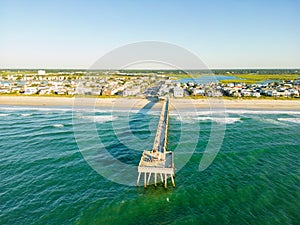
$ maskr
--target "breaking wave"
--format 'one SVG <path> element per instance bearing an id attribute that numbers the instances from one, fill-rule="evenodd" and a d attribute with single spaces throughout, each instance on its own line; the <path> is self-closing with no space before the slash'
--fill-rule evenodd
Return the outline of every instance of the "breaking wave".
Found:
<path id="1" fill-rule="evenodd" d="M 300 124 L 300 118 L 278 118 L 279 121 L 282 121 L 287 122 Z"/>
<path id="2" fill-rule="evenodd" d="M 87 120 L 88 120 L 98 123 L 103 123 L 113 121 L 117 119 L 117 117 L 116 116 L 108 115 L 104 115 L 100 116 L 81 116 L 80 118 Z"/>
<path id="3" fill-rule="evenodd" d="M 55 127 L 60 128 L 65 126 L 62 124 L 54 124 L 53 127 Z"/>
<path id="4" fill-rule="evenodd" d="M 203 117 L 182 117 L 178 116 L 174 118 L 178 119 L 177 120 L 189 123 L 194 123 L 198 121 L 210 121 L 221 124 L 233 124 L 237 122 L 242 122 L 241 119 L 242 118 L 236 117 L 217 117 L 207 117 L 209 116 Z"/>
<path id="5" fill-rule="evenodd" d="M 29 113 L 27 114 L 21 114 L 21 116 L 26 117 L 33 115 Z"/>

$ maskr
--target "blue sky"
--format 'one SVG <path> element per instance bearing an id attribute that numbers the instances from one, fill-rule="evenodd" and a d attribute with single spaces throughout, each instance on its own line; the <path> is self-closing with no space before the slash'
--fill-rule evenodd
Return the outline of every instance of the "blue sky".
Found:
<path id="1" fill-rule="evenodd" d="M 205 63 L 211 68 L 300 68 L 300 14 L 300 0 L 278 0 L 213 1 L 178 1 L 174 0 L 130 1 L 73 1 L 69 0 L 61 1 L 54 0 L 48 1 L 30 1 L 0 0 L 0 68 L 87 68 L 106 52 L 123 45 L 135 42 L 148 40 L 163 41 L 176 44 L 193 52 Z"/>

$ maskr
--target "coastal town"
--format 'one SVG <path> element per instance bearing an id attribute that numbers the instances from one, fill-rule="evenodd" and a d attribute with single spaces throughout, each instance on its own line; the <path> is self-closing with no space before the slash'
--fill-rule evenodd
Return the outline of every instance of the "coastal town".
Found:
<path id="1" fill-rule="evenodd" d="M 277 98 L 281 97 L 286 98 L 299 98 L 300 94 L 300 76 L 293 80 L 271 80 L 264 82 L 248 84 L 243 80 L 236 82 L 223 82 L 222 80 L 211 82 L 197 82 L 197 79 L 190 78 L 188 79 L 178 79 L 173 77 L 166 73 L 138 73 L 114 71 L 108 71 L 99 73 L 86 71 L 70 71 L 48 72 L 44 70 L 37 70 L 37 71 L 20 74 L 18 73 L 6 73 L 3 70 L 0 76 L 0 94 L 35 95 L 45 95 L 70 96 L 77 95 L 108 96 L 139 97 L 143 98 L 155 96 L 169 96 L 177 98 L 202 96 L 211 97 L 220 97 L 224 96 L 233 97 L 250 97 L 259 98 L 263 96 Z"/>

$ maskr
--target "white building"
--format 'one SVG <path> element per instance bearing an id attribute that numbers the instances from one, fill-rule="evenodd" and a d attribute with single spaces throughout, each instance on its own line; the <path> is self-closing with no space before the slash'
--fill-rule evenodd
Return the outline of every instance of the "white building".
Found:
<path id="1" fill-rule="evenodd" d="M 134 96 L 140 93 L 140 87 L 139 86 L 134 88 L 129 89 L 125 89 L 123 92 L 123 96 Z"/>
<path id="2" fill-rule="evenodd" d="M 0 93 L 3 94 L 9 94 L 10 92 L 11 91 L 7 88 L 0 88 Z"/>
<path id="3" fill-rule="evenodd" d="M 259 92 L 254 92 L 253 91 L 252 96 L 259 98 L 261 95 Z"/>
<path id="4" fill-rule="evenodd" d="M 164 95 L 168 94 L 170 90 L 169 91 L 170 88 L 166 85 L 162 85 L 160 88 L 158 93 L 160 94 L 158 95 Z"/>
<path id="5" fill-rule="evenodd" d="M 46 73 L 46 71 L 44 70 L 38 70 L 38 75 L 45 75 Z"/>
<path id="6" fill-rule="evenodd" d="M 193 89 L 193 95 L 205 95 L 205 90 L 201 89 Z"/>
<path id="7" fill-rule="evenodd" d="M 30 94 L 28 95 L 32 94 L 36 94 L 38 90 L 37 87 L 25 87 L 25 91 L 24 94 Z"/>
<path id="8" fill-rule="evenodd" d="M 174 97 L 183 97 L 184 91 L 184 89 L 180 87 L 174 87 L 173 92 L 174 90 Z"/>
<path id="9" fill-rule="evenodd" d="M 166 85 L 170 85 L 172 82 L 173 81 L 169 79 L 168 78 L 165 82 Z"/>

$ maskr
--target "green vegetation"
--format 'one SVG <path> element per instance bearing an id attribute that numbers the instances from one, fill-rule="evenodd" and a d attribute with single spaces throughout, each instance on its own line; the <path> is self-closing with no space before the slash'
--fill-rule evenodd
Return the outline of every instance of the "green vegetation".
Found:
<path id="1" fill-rule="evenodd" d="M 251 84 L 264 82 L 268 80 L 293 80 L 298 78 L 299 76 L 299 74 L 234 74 L 232 75 L 239 79 L 227 80 L 221 80 L 221 82 L 226 84 L 229 83 L 237 83 L 242 82 L 247 84 Z"/>
<path id="2" fill-rule="evenodd" d="M 256 81 L 252 80 L 247 80 L 235 79 L 232 79 L 228 80 L 220 80 L 220 82 L 224 84 L 233 83 L 240 83 L 242 82 L 248 84 L 253 84 L 257 83 Z"/>

